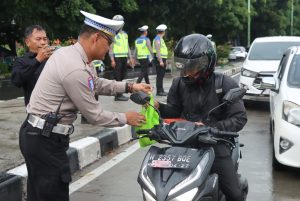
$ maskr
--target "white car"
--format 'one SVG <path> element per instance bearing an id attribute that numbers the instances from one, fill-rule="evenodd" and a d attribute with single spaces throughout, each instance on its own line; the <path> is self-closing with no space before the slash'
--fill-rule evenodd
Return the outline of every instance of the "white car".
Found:
<path id="1" fill-rule="evenodd" d="M 244 47 L 240 46 L 235 46 L 237 47 L 232 47 L 228 57 L 229 61 L 230 60 L 245 59 L 247 55 L 246 49 Z"/>
<path id="2" fill-rule="evenodd" d="M 300 37 L 284 36 L 277 36 L 275 37 L 268 37 L 256 38 L 251 45 L 247 57 L 244 62 L 241 71 L 240 82 L 240 86 L 248 89 L 246 94 L 244 97 L 245 100 L 261 101 L 268 102 L 269 100 L 269 91 L 267 90 L 264 91 L 256 89 L 253 85 L 253 83 L 256 77 L 268 77 L 273 75 L 277 70 L 282 55 L 288 48 L 292 46 L 296 46 L 300 45 Z"/>
<path id="3" fill-rule="evenodd" d="M 273 77 L 257 78 L 254 85 L 260 89 L 270 89 L 270 130 L 273 137 L 273 167 L 276 169 L 280 169 L 285 166 L 300 168 L 300 91 L 300 46 L 296 47 L 293 47 L 289 49 L 284 53 L 277 71 Z"/>

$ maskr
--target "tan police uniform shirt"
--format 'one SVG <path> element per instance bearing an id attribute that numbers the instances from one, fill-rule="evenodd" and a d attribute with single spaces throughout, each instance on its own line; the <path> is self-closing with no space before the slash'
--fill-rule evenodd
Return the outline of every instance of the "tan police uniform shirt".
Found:
<path id="1" fill-rule="evenodd" d="M 30 114 L 41 116 L 49 112 L 55 112 L 63 97 L 65 96 L 59 114 L 67 115 L 59 122 L 63 124 L 70 124 L 74 122 L 77 116 L 77 112 L 80 111 L 85 118 L 91 123 L 103 126 L 117 126 L 126 124 L 127 120 L 124 113 L 117 113 L 104 110 L 100 103 L 94 99 L 95 94 L 100 95 L 114 95 L 118 93 L 125 93 L 126 83 L 97 77 L 93 72 L 93 68 L 89 65 L 87 56 L 82 46 L 77 42 L 75 45 L 63 47 L 55 51 L 53 55 L 48 60 L 43 70 L 33 91 L 26 111 Z"/>

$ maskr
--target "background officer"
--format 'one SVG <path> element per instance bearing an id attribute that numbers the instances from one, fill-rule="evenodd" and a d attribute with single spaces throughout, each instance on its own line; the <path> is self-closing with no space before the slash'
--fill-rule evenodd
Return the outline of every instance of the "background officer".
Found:
<path id="1" fill-rule="evenodd" d="M 131 112 L 121 113 L 106 111 L 99 102 L 95 100 L 95 94 L 102 95 L 113 95 L 120 93 L 138 91 L 151 92 L 151 86 L 146 84 L 142 84 L 119 82 L 113 80 L 109 80 L 96 76 L 92 63 L 93 60 L 103 60 L 110 47 L 114 37 L 124 24 L 124 22 L 112 20 L 82 11 L 81 12 L 85 17 L 84 23 L 79 34 L 79 39 L 76 44 L 58 49 L 54 53 L 48 60 L 41 75 L 34 89 L 29 103 L 27 107 L 28 116 L 20 129 L 20 148 L 25 160 L 28 172 L 28 184 L 27 188 L 28 196 L 27 201 L 69 201 L 69 196 L 68 187 L 71 180 L 71 176 L 68 158 L 66 152 L 69 147 L 69 136 L 73 131 L 73 123 L 77 117 L 78 110 L 90 123 L 102 126 L 120 126 L 125 124 L 134 125 L 141 125 L 145 120 L 144 116 L 136 112 Z"/>
<path id="2" fill-rule="evenodd" d="M 215 51 L 216 51 L 216 44 L 212 39 L 212 34 L 208 34 L 206 37 L 210 40 Z"/>
<path id="3" fill-rule="evenodd" d="M 49 48 L 48 43 L 48 39 L 45 30 L 41 26 L 37 25 L 31 25 L 26 28 L 24 33 L 24 37 L 25 43 L 28 49 L 24 56 L 17 58 L 13 65 L 12 69 L 12 73 L 11 80 L 14 85 L 18 87 L 22 87 L 24 92 L 24 96 L 25 106 L 29 103 L 30 97 L 34 87 L 45 64 L 47 60 L 53 53 L 53 49 Z"/>
<path id="4" fill-rule="evenodd" d="M 168 50 L 163 38 L 165 34 L 165 30 L 167 29 L 167 26 L 163 24 L 161 24 L 156 28 L 157 32 L 157 36 L 154 38 L 153 43 L 154 63 L 156 67 L 156 71 L 157 75 L 156 80 L 157 96 L 165 96 L 168 94 L 164 91 L 163 86 L 163 79 L 165 75 L 166 67 L 166 60 L 168 56 Z"/>
<path id="5" fill-rule="evenodd" d="M 118 81 L 122 81 L 126 76 L 127 68 L 127 64 L 134 66 L 133 61 L 128 41 L 128 34 L 124 31 L 121 29 L 117 35 L 115 36 L 114 41 L 111 47 L 110 55 L 111 61 L 111 65 L 113 69 L 114 73 L 114 79 Z M 117 94 L 115 97 L 115 101 L 126 101 L 130 98 L 124 96 L 121 94 Z M 113 20 L 121 21 L 125 21 L 122 15 L 114 15 Z"/>
<path id="6" fill-rule="evenodd" d="M 141 32 L 141 36 L 136 39 L 135 42 L 135 50 L 136 57 L 141 67 L 141 72 L 138 78 L 137 83 L 141 83 L 142 79 L 144 78 L 146 83 L 149 84 L 150 84 L 149 78 L 148 75 L 148 69 L 150 61 L 150 55 L 151 53 L 153 59 L 153 54 L 150 40 L 147 36 L 148 32 L 147 33 L 148 27 L 149 26 L 145 25 L 137 29 Z"/>

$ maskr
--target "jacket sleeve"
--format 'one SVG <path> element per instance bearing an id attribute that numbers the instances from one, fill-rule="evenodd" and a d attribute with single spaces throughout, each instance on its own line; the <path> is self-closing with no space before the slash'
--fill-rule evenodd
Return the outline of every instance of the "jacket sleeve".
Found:
<path id="1" fill-rule="evenodd" d="M 169 91 L 166 104 L 162 103 L 159 103 L 159 110 L 162 118 L 179 118 L 181 115 L 182 108 L 180 103 L 181 97 L 179 93 L 179 86 L 180 80 L 179 78 L 175 78 L 172 83 L 171 87 Z"/>
<path id="2" fill-rule="evenodd" d="M 237 102 L 225 105 L 224 110 L 225 112 L 223 120 L 218 121 L 215 123 L 209 123 L 209 126 L 215 127 L 219 129 L 219 130 L 237 132 L 241 130 L 244 126 L 246 124 L 247 120 L 246 110 L 244 106 L 243 100 L 240 100 Z M 223 85 L 223 89 L 225 94 L 227 92 L 231 89 L 234 88 L 238 88 L 238 86 L 236 82 L 231 78 L 227 76 L 224 76 Z"/>
<path id="3" fill-rule="evenodd" d="M 95 99 L 95 93 L 93 89 L 88 82 L 90 75 L 86 72 L 82 70 L 76 70 L 66 76 L 63 81 L 63 86 L 67 94 L 74 104 L 75 106 L 90 123 L 94 125 L 107 126 L 105 127 L 112 126 L 123 126 L 127 121 L 126 117 L 124 113 L 112 112 L 105 110 L 101 103 Z M 114 88 L 105 84 L 104 83 L 103 87 L 109 87 L 108 91 L 110 91 Z M 126 85 L 123 83 L 124 87 Z"/>
<path id="4" fill-rule="evenodd" d="M 40 62 L 37 61 L 36 58 L 27 58 L 21 57 L 23 58 L 17 58 L 13 65 L 12 69 L 12 73 L 11 80 L 14 85 L 18 87 L 19 87 L 23 86 L 26 81 L 30 79 L 40 65 Z"/>

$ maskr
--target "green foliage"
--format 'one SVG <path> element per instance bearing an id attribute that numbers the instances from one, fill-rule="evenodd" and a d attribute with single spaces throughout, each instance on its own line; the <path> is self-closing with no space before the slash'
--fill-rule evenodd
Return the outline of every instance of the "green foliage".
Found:
<path id="1" fill-rule="evenodd" d="M 217 54 L 218 60 L 220 60 L 227 59 L 228 57 L 228 55 L 230 51 L 231 45 L 225 44 L 223 45 L 218 45 L 217 48 Z"/>
<path id="2" fill-rule="evenodd" d="M 221 44 L 231 41 L 238 45 L 242 45 L 246 46 L 247 40 L 247 0 L 181 0 L 183 1 L 169 0 L 160 1 L 154 0 L 145 0 L 141 1 L 135 0 L 57 0 L 53 1 L 31 0 L 15 0 L 11 1 L 5 0 L 0 2 L 0 33 L 5 33 L 0 35 L 0 44 L 9 44 L 10 48 L 14 51 L 14 40 L 21 41 L 23 31 L 28 25 L 39 24 L 45 28 L 50 39 L 57 38 L 66 39 L 70 36 L 76 38 L 79 30 L 84 18 L 79 12 L 81 10 L 98 14 L 105 17 L 111 18 L 116 14 L 124 15 L 126 23 L 124 29 L 128 32 L 130 43 L 134 40 L 137 35 L 137 28 L 145 24 L 149 25 L 149 38 L 155 37 L 156 33 L 155 27 L 160 24 L 165 23 L 168 27 L 167 32 L 166 41 L 170 40 L 175 41 L 185 35 L 193 33 L 212 34 L 214 40 L 217 44 Z M 261 36 L 278 35 L 289 35 L 291 31 L 290 19 L 291 13 L 291 0 L 282 1 L 276 0 L 251 0 L 251 39 Z M 294 35 L 300 35 L 300 8 L 299 1 L 294 0 Z M 16 25 L 10 24 L 14 18 Z"/>
<path id="3" fill-rule="evenodd" d="M 9 69 L 8 64 L 4 63 L 5 62 L 0 62 L 0 75 L 6 74 L 9 73 Z"/>

